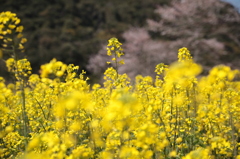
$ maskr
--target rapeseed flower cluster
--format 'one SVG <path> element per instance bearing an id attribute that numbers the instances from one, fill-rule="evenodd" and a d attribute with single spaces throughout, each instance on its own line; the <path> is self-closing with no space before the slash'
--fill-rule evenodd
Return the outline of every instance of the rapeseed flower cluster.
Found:
<path id="1" fill-rule="evenodd" d="M 134 159 L 138 158 L 147 159 L 175 158 L 191 159 L 240 158 L 240 91 L 239 72 L 223 65 L 214 67 L 207 76 L 198 77 L 201 72 L 201 66 L 195 63 L 188 49 L 181 48 L 178 54 L 179 60 L 169 66 L 162 63 L 156 66 L 156 77 L 137 75 L 133 84 L 127 74 L 119 74 L 116 67 L 109 67 L 104 74 L 104 84 L 95 84 L 91 87 L 87 82 L 86 71 L 78 72 L 79 67 L 72 64 L 68 65 L 54 59 L 47 64 L 42 65 L 40 75 L 32 74 L 30 62 L 24 59 L 9 58 L 6 62 L 7 68 L 16 77 L 16 81 L 10 84 L 6 84 L 5 79 L 0 76 L 0 158 L 11 158 L 30 159 L 34 158 L 65 159 L 91 158 L 106 159 Z M 113 61 L 117 61 L 123 55 L 121 45 L 116 38 L 109 40 L 107 54 L 116 57 Z M 6 20 L 1 19 L 0 22 L 4 24 Z"/>
<path id="2" fill-rule="evenodd" d="M 118 78 L 118 71 L 119 65 L 123 65 L 124 64 L 124 60 L 120 58 L 122 57 L 121 56 L 125 55 L 124 54 L 122 46 L 121 48 L 122 43 L 119 42 L 117 38 L 111 38 L 111 39 L 107 41 L 109 42 L 107 46 L 107 54 L 108 56 L 112 56 L 112 62 L 109 62 L 108 60 L 107 64 L 111 64 L 113 61 L 117 75 L 116 73 L 116 77 Z"/>
<path id="3" fill-rule="evenodd" d="M 27 41 L 27 39 L 23 37 L 23 36 L 22 32 L 24 28 L 21 24 L 20 26 L 20 20 L 16 15 L 15 13 L 12 13 L 8 11 L 0 13 L 0 40 L 4 41 L 3 42 L 1 47 L 0 56 L 1 57 L 3 53 L 3 51 L 8 52 L 13 50 L 11 49 L 23 51 L 24 50 L 24 46 L 23 46 Z"/>

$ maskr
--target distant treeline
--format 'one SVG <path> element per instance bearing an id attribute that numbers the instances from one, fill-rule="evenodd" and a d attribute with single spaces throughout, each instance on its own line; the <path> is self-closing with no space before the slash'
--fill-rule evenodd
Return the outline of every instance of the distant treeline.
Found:
<path id="1" fill-rule="evenodd" d="M 54 57 L 66 63 L 73 63 L 80 66 L 81 69 L 86 69 L 86 66 L 91 55 L 96 54 L 103 43 L 105 44 L 110 37 L 118 37 L 122 42 L 120 35 L 130 27 L 135 26 L 141 27 L 145 25 L 147 18 L 154 19 L 160 18 L 154 12 L 157 6 L 166 5 L 171 1 L 167 0 L 124 0 L 126 1 L 118 0 L 55 0 L 6 0 L 8 1 L 1 2 L 0 11 L 10 11 L 16 13 L 21 20 L 24 27 L 23 35 L 29 40 L 26 44 L 26 50 L 24 54 L 31 61 L 34 73 L 38 73 L 41 64 L 48 62 Z M 1 62 L 0 76 L 5 76 L 6 74 L 3 62 Z M 91 74 L 91 69 L 87 71 Z"/>

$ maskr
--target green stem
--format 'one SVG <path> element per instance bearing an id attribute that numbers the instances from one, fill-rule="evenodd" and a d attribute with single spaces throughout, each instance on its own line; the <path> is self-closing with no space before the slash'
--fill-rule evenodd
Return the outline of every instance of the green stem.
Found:
<path id="1" fill-rule="evenodd" d="M 48 120 L 48 118 L 47 118 L 45 113 L 42 107 L 40 102 L 35 98 L 34 98 L 37 102 L 42 112 L 45 119 L 46 120 Z"/>
<path id="2" fill-rule="evenodd" d="M 25 94 L 24 87 L 25 81 L 24 79 L 20 79 L 20 88 L 21 92 L 22 104 L 22 117 L 24 129 L 23 133 L 25 138 L 27 137 L 28 135 L 28 118 L 26 112 L 26 107 Z M 12 41 L 12 46 L 13 56 L 15 63 L 15 72 L 14 72 L 16 77 L 20 77 L 19 75 L 17 62 L 18 58 L 17 57 L 15 43 L 13 39 Z M 27 140 L 25 139 L 25 148 L 27 145 Z M 17 78 L 16 80 L 18 80 Z"/>
<path id="3" fill-rule="evenodd" d="M 233 115 L 230 111 L 229 113 L 230 118 L 231 132 L 232 139 L 233 149 L 233 153 L 234 159 L 237 155 L 237 147 L 235 135 L 235 129 L 233 123 L 233 116 L 232 118 Z"/>
<path id="4" fill-rule="evenodd" d="M 22 115 L 24 127 L 24 137 L 26 137 L 24 138 L 28 137 L 28 118 L 26 112 L 26 105 L 25 96 L 24 85 L 24 81 L 22 81 L 21 86 L 21 90 L 22 104 Z M 25 139 L 25 145 L 26 147 L 27 145 L 27 140 Z"/>
<path id="5" fill-rule="evenodd" d="M 175 117 L 176 119 L 174 129 L 174 142 L 173 145 L 174 143 L 173 147 L 175 150 L 176 144 L 177 132 L 178 118 L 178 108 L 176 104 L 176 113 Z"/>
<path id="6" fill-rule="evenodd" d="M 118 66 L 117 59 L 117 55 L 118 54 L 114 53 L 115 60 L 115 64 L 117 75 L 117 80 L 118 78 Z"/>
<path id="7" fill-rule="evenodd" d="M 197 97 L 196 99 L 197 95 L 195 84 L 193 84 L 193 98 L 194 102 L 193 100 L 194 108 L 194 117 L 198 116 L 197 115 L 198 106 L 197 105 Z"/>

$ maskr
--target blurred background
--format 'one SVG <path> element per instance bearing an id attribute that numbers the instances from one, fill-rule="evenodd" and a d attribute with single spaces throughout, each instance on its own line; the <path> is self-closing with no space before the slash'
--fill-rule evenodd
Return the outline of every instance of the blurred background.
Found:
<path id="1" fill-rule="evenodd" d="M 160 63 L 169 64 L 177 59 L 178 48 L 187 47 L 190 51 L 195 61 L 203 66 L 203 74 L 207 74 L 212 67 L 219 64 L 224 64 L 229 66 L 234 69 L 240 69 L 240 16 L 239 12 L 240 4 L 239 0 L 227 0 L 223 1 L 217 0 L 140 0 L 49 0 L 8 0 L 6 1 L 1 1 L 0 12 L 5 11 L 10 11 L 16 13 L 24 27 L 23 35 L 29 40 L 25 46 L 26 50 L 24 54 L 30 60 L 33 69 L 33 73 L 39 73 L 40 69 L 40 65 L 47 63 L 54 58 L 68 64 L 72 63 L 87 71 L 87 76 L 90 77 L 90 83 L 101 82 L 103 71 L 108 67 L 106 63 L 107 59 L 106 50 L 107 40 L 113 37 L 117 38 L 123 43 L 125 64 L 119 68 L 122 73 L 126 73 L 133 79 L 137 74 L 155 76 L 154 70 L 156 65 Z M 0 76 L 8 77 L 7 71 L 3 59 L 0 62 Z"/>
<path id="2" fill-rule="evenodd" d="M 231 4 L 240 12 L 240 1 L 238 0 L 222 0 Z"/>

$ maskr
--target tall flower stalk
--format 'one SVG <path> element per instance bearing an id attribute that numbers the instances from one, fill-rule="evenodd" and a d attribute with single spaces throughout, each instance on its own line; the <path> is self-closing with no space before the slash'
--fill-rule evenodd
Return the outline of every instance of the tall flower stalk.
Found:
<path id="1" fill-rule="evenodd" d="M 16 83 L 16 87 L 18 85 L 20 90 L 21 102 L 22 107 L 21 108 L 22 113 L 23 129 L 23 134 L 25 138 L 27 137 L 29 132 L 28 123 L 29 123 L 26 111 L 25 90 L 24 90 L 28 76 L 31 74 L 31 70 L 30 62 L 26 59 L 19 59 L 18 52 L 24 52 L 24 48 L 23 44 L 27 41 L 27 39 L 23 37 L 22 33 L 23 29 L 23 26 L 18 24 L 20 24 L 20 20 L 16 15 L 15 13 L 12 13 L 8 11 L 0 13 L 0 39 L 2 39 L 3 43 L 1 49 L 3 53 L 7 53 L 6 55 L 11 57 L 6 61 L 6 63 L 7 67 L 9 72 L 10 72 L 14 75 Z M 27 145 L 27 140 L 25 139 L 25 145 Z"/>
<path id="2" fill-rule="evenodd" d="M 109 42 L 107 46 L 108 46 L 107 49 L 107 54 L 108 56 L 112 56 L 112 60 L 115 66 L 115 68 L 117 72 L 117 76 L 116 76 L 118 80 L 118 76 L 119 72 L 118 70 L 120 65 L 124 64 L 124 60 L 122 60 L 119 58 L 123 55 L 124 55 L 122 47 L 121 48 L 122 43 L 119 42 L 117 38 L 112 38 L 109 40 L 107 41 Z M 106 62 L 109 64 L 112 62 Z"/>

